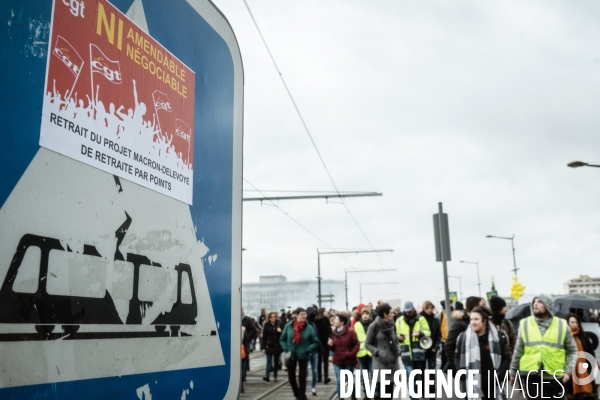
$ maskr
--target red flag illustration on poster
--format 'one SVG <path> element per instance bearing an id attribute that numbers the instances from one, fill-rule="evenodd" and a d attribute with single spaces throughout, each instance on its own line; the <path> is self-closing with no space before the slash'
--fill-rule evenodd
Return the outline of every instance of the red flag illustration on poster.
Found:
<path id="1" fill-rule="evenodd" d="M 53 56 L 48 59 L 40 138 L 40 145 L 115 175 L 192 205 L 194 153 L 194 116 L 195 74 L 181 61 L 109 3 L 105 0 L 86 0 L 86 12 L 75 15 L 60 1 L 54 1 L 51 33 L 50 52 Z"/>
<path id="2" fill-rule="evenodd" d="M 82 58 L 72 46 L 61 36 L 57 36 L 54 48 L 52 54 L 62 62 L 63 68 L 59 62 L 56 68 L 61 69 L 65 69 L 72 74 L 71 80 L 64 70 L 62 73 L 67 76 L 58 83 L 59 87 L 52 87 L 56 92 L 64 94 L 64 99 L 68 100 L 73 93 L 73 89 L 79 77 L 84 63 Z"/>

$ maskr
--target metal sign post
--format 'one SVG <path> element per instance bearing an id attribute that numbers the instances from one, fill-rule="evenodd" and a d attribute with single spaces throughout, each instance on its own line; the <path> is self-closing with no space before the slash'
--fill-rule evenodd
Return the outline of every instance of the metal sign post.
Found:
<path id="1" fill-rule="evenodd" d="M 442 202 L 438 203 L 439 213 L 433 215 L 434 223 L 434 234 L 435 240 L 436 262 L 442 262 L 443 268 L 446 313 L 448 328 L 449 331 L 451 327 L 451 315 L 450 300 L 447 269 L 447 261 L 451 261 L 448 220 L 448 215 L 443 213 Z"/>
<path id="2" fill-rule="evenodd" d="M 0 149 L 0 360 L 0 399 L 52 398 L 68 399 L 135 398 L 237 398 L 240 380 L 241 292 L 242 138 L 243 73 L 239 48 L 228 22 L 209 0 L 74 0 L 66 1 L 8 0 L 0 3 L 0 13 L 9 19 L 0 34 L 0 58 L 7 78 L 0 85 L 4 100 L 0 113 L 3 124 Z"/>

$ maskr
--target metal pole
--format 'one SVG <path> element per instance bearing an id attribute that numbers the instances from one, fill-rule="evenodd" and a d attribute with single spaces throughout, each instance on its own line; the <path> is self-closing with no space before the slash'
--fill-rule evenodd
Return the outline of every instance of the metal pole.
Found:
<path id="1" fill-rule="evenodd" d="M 362 303 L 362 284 L 359 283 L 360 300 L 360 303 Z"/>
<path id="2" fill-rule="evenodd" d="M 440 202 L 438 203 L 439 209 L 438 219 L 439 233 L 439 237 L 440 249 L 443 267 L 444 283 L 445 298 L 446 318 L 448 330 L 449 332 L 451 328 L 451 312 L 449 294 L 448 282 L 447 267 L 446 256 L 444 246 L 442 223 L 443 210 L 442 203 Z"/>
<path id="3" fill-rule="evenodd" d="M 460 263 L 467 263 L 476 265 L 477 270 L 477 274 L 479 291 L 479 297 L 481 297 L 481 285 L 479 267 L 479 259 L 477 262 L 465 261 L 460 261 Z"/>
<path id="4" fill-rule="evenodd" d="M 345 269 L 345 292 L 346 308 L 347 312 L 349 310 L 348 307 L 348 285 L 347 276 L 347 272 Z"/>
<path id="5" fill-rule="evenodd" d="M 481 286 L 479 270 L 479 260 L 476 264 L 477 268 L 478 281 L 479 293 L 479 297 L 481 297 Z"/>
<path id="6" fill-rule="evenodd" d="M 517 276 L 517 272 L 516 261 L 515 255 L 514 238 L 515 236 L 514 233 L 511 239 L 512 249 L 513 254 L 514 272 L 515 276 Z"/>
<path id="7" fill-rule="evenodd" d="M 321 302 L 321 283 L 320 264 L 320 254 L 318 250 L 318 277 L 317 275 L 318 282 L 318 303 L 320 309 L 322 307 Z"/>

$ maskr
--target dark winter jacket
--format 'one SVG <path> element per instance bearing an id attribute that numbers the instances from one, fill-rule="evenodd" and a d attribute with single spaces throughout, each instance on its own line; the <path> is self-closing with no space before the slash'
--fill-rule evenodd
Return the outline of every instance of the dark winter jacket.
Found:
<path id="1" fill-rule="evenodd" d="M 269 322 L 265 322 L 263 326 L 262 336 L 261 343 L 261 349 L 265 350 L 265 354 L 278 354 L 282 352 L 282 348 L 280 342 L 281 332 L 278 332 L 277 329 L 283 329 L 277 320 L 274 325 Z"/>
<path id="2" fill-rule="evenodd" d="M 288 352 L 291 351 L 297 360 L 308 360 L 313 352 L 315 352 L 319 345 L 319 344 L 315 331 L 307 321 L 301 333 L 300 340 L 297 344 L 293 343 L 294 329 L 294 320 L 290 320 L 285 326 L 280 337 L 280 343 L 284 352 Z"/>
<path id="3" fill-rule="evenodd" d="M 332 331 L 329 318 L 324 317 L 319 319 L 315 319 L 315 325 L 317 329 L 317 335 L 323 349 L 327 349 L 328 347 L 327 343 L 329 338 L 332 336 Z"/>
<path id="4" fill-rule="evenodd" d="M 517 333 L 511 321 L 505 319 L 503 315 L 496 315 L 496 314 L 492 316 L 492 321 L 495 326 L 499 331 L 503 331 L 506 335 L 507 346 L 507 350 L 512 359 L 513 351 L 516 343 L 517 337 Z"/>
<path id="5" fill-rule="evenodd" d="M 429 328 L 431 332 L 432 345 L 427 352 L 430 353 L 432 349 L 436 349 L 441 339 L 440 322 L 433 313 L 430 315 L 423 311 L 419 314 L 424 317 L 428 324 Z"/>
<path id="6" fill-rule="evenodd" d="M 446 366 L 443 367 L 444 371 L 449 370 L 456 370 L 454 363 L 456 344 L 459 335 L 466 330 L 470 323 L 470 318 L 465 311 L 454 311 L 452 314 L 453 323 L 449 332 L 447 340 L 444 346 L 444 352 L 448 360 Z"/>
<path id="7" fill-rule="evenodd" d="M 250 347 L 250 343 L 256 338 L 255 324 L 251 317 L 244 315 L 242 318 L 241 324 L 245 329 L 244 335 L 242 339 L 242 344 L 245 346 L 246 354 L 249 354 Z"/>
<path id="8" fill-rule="evenodd" d="M 334 329 L 332 338 L 333 344 L 330 348 L 333 352 L 333 364 L 346 366 L 347 365 L 355 366 L 357 362 L 357 354 L 360 346 L 355 331 L 346 324 L 339 333 L 336 328 Z"/>

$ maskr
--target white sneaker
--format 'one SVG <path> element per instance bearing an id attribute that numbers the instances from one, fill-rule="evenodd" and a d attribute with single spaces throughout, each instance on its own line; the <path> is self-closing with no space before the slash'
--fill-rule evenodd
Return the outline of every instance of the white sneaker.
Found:
<path id="1" fill-rule="evenodd" d="M 315 396 L 317 395 L 316 388 L 311 388 L 312 395 Z"/>

